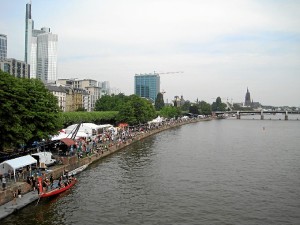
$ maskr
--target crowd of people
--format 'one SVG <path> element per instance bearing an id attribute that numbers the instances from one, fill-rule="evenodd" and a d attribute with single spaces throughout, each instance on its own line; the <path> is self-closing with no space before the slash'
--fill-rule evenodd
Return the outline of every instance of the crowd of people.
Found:
<path id="1" fill-rule="evenodd" d="M 94 153 L 102 153 L 105 151 L 109 150 L 110 147 L 114 146 L 118 147 L 122 144 L 138 139 L 142 135 L 146 133 L 152 132 L 154 130 L 165 128 L 177 125 L 184 122 L 194 120 L 197 118 L 180 118 L 176 119 L 172 119 L 168 120 L 158 123 L 152 123 L 142 124 L 135 126 L 122 126 L 115 128 L 110 128 L 105 130 L 100 134 L 95 135 L 91 137 L 86 137 L 77 139 L 75 144 L 70 146 L 66 152 L 65 156 L 72 156 L 76 155 L 80 158 L 90 155 Z"/>

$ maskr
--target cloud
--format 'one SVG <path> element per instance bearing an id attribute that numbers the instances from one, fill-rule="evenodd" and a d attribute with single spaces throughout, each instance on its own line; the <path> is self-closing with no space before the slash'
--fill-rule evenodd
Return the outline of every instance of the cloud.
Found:
<path id="1" fill-rule="evenodd" d="M 144 73 L 156 71 L 184 71 L 183 74 L 161 76 L 162 88 L 168 93 L 164 94 L 169 100 L 176 95 L 183 95 L 187 99 L 193 100 L 197 98 L 209 101 L 213 97 L 220 95 L 233 99 L 238 102 L 243 101 L 246 88 L 248 85 L 256 100 L 269 104 L 280 105 L 285 104 L 300 105 L 299 100 L 294 96 L 300 96 L 300 92 L 295 85 L 300 83 L 300 76 L 296 76 L 300 70 L 300 24 L 300 1 L 240 0 L 211 0 L 207 1 L 191 0 L 84 0 L 55 0 L 51 1 L 33 1 L 32 14 L 36 28 L 47 26 L 51 28 L 52 32 L 58 34 L 59 42 L 58 69 L 60 77 L 73 77 L 109 80 L 112 86 L 119 88 L 127 94 L 133 93 L 133 78 L 135 73 Z M 4 4 L 5 12 L 13 8 L 19 12 L 12 16 L 8 13 L 0 15 L 0 28 L 10 35 L 10 55 L 23 56 L 25 2 L 21 4 L 16 0 L 12 0 Z M 276 93 L 279 88 L 284 94 Z"/>

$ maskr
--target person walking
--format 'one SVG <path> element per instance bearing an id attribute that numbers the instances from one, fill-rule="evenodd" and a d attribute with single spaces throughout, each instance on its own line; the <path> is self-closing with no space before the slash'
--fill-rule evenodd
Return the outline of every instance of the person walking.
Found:
<path id="1" fill-rule="evenodd" d="M 3 192 L 6 188 L 6 179 L 4 175 L 2 177 L 2 184 Z"/>
<path id="2" fill-rule="evenodd" d="M 16 198 L 17 200 L 17 192 L 15 189 L 13 192 L 13 201 L 12 205 L 17 205 Z"/>
<path id="3" fill-rule="evenodd" d="M 21 198 L 21 186 L 19 186 L 17 194 L 18 194 L 18 198 Z"/>

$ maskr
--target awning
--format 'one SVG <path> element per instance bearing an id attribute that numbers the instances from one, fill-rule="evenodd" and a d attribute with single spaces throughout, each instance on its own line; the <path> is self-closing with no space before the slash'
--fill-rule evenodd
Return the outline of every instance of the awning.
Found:
<path id="1" fill-rule="evenodd" d="M 74 140 L 69 138 L 64 138 L 60 140 L 62 142 L 68 146 L 75 145 L 76 144 Z"/>
<path id="2" fill-rule="evenodd" d="M 0 164 L 0 173 L 6 173 L 10 170 L 12 170 L 14 173 L 14 177 L 15 175 L 16 168 L 17 169 L 30 165 L 38 163 L 37 162 L 36 158 L 35 160 L 31 155 L 27 155 L 25 156 L 24 156 L 9 160 L 5 161 Z"/>

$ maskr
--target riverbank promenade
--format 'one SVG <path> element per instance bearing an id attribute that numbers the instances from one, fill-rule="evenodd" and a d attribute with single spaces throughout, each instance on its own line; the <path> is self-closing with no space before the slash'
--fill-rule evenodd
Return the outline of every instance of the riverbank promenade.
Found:
<path id="1" fill-rule="evenodd" d="M 44 171 L 42 175 L 43 179 L 49 178 L 52 174 L 55 180 L 61 176 L 65 175 L 66 171 L 71 171 L 84 165 L 88 165 L 99 160 L 116 152 L 135 142 L 137 142 L 143 139 L 163 131 L 180 126 L 191 123 L 195 123 L 197 122 L 211 120 L 211 118 L 199 119 L 195 119 L 182 120 L 176 121 L 172 123 L 161 126 L 155 127 L 147 131 L 143 131 L 135 132 L 133 136 L 122 141 L 121 142 L 97 145 L 99 146 L 88 154 L 83 157 L 78 157 L 81 155 L 77 154 L 70 156 L 64 156 L 59 158 L 62 164 L 49 168 L 52 170 Z M 32 191 L 32 186 L 25 181 L 27 180 L 23 180 L 18 182 L 10 181 L 7 186 L 6 190 L 0 190 L 0 220 L 15 212 L 38 199 L 37 191 Z M 17 198 L 17 204 L 13 206 L 13 192 L 17 190 L 20 187 L 22 194 L 22 198 Z"/>
<path id="2" fill-rule="evenodd" d="M 19 198 L 16 198 L 16 201 L 12 200 L 0 206 L 0 220 L 6 217 L 23 208 L 29 204 L 39 199 L 38 192 L 36 191 L 31 191 L 27 193 L 21 196 L 23 197 Z"/>

